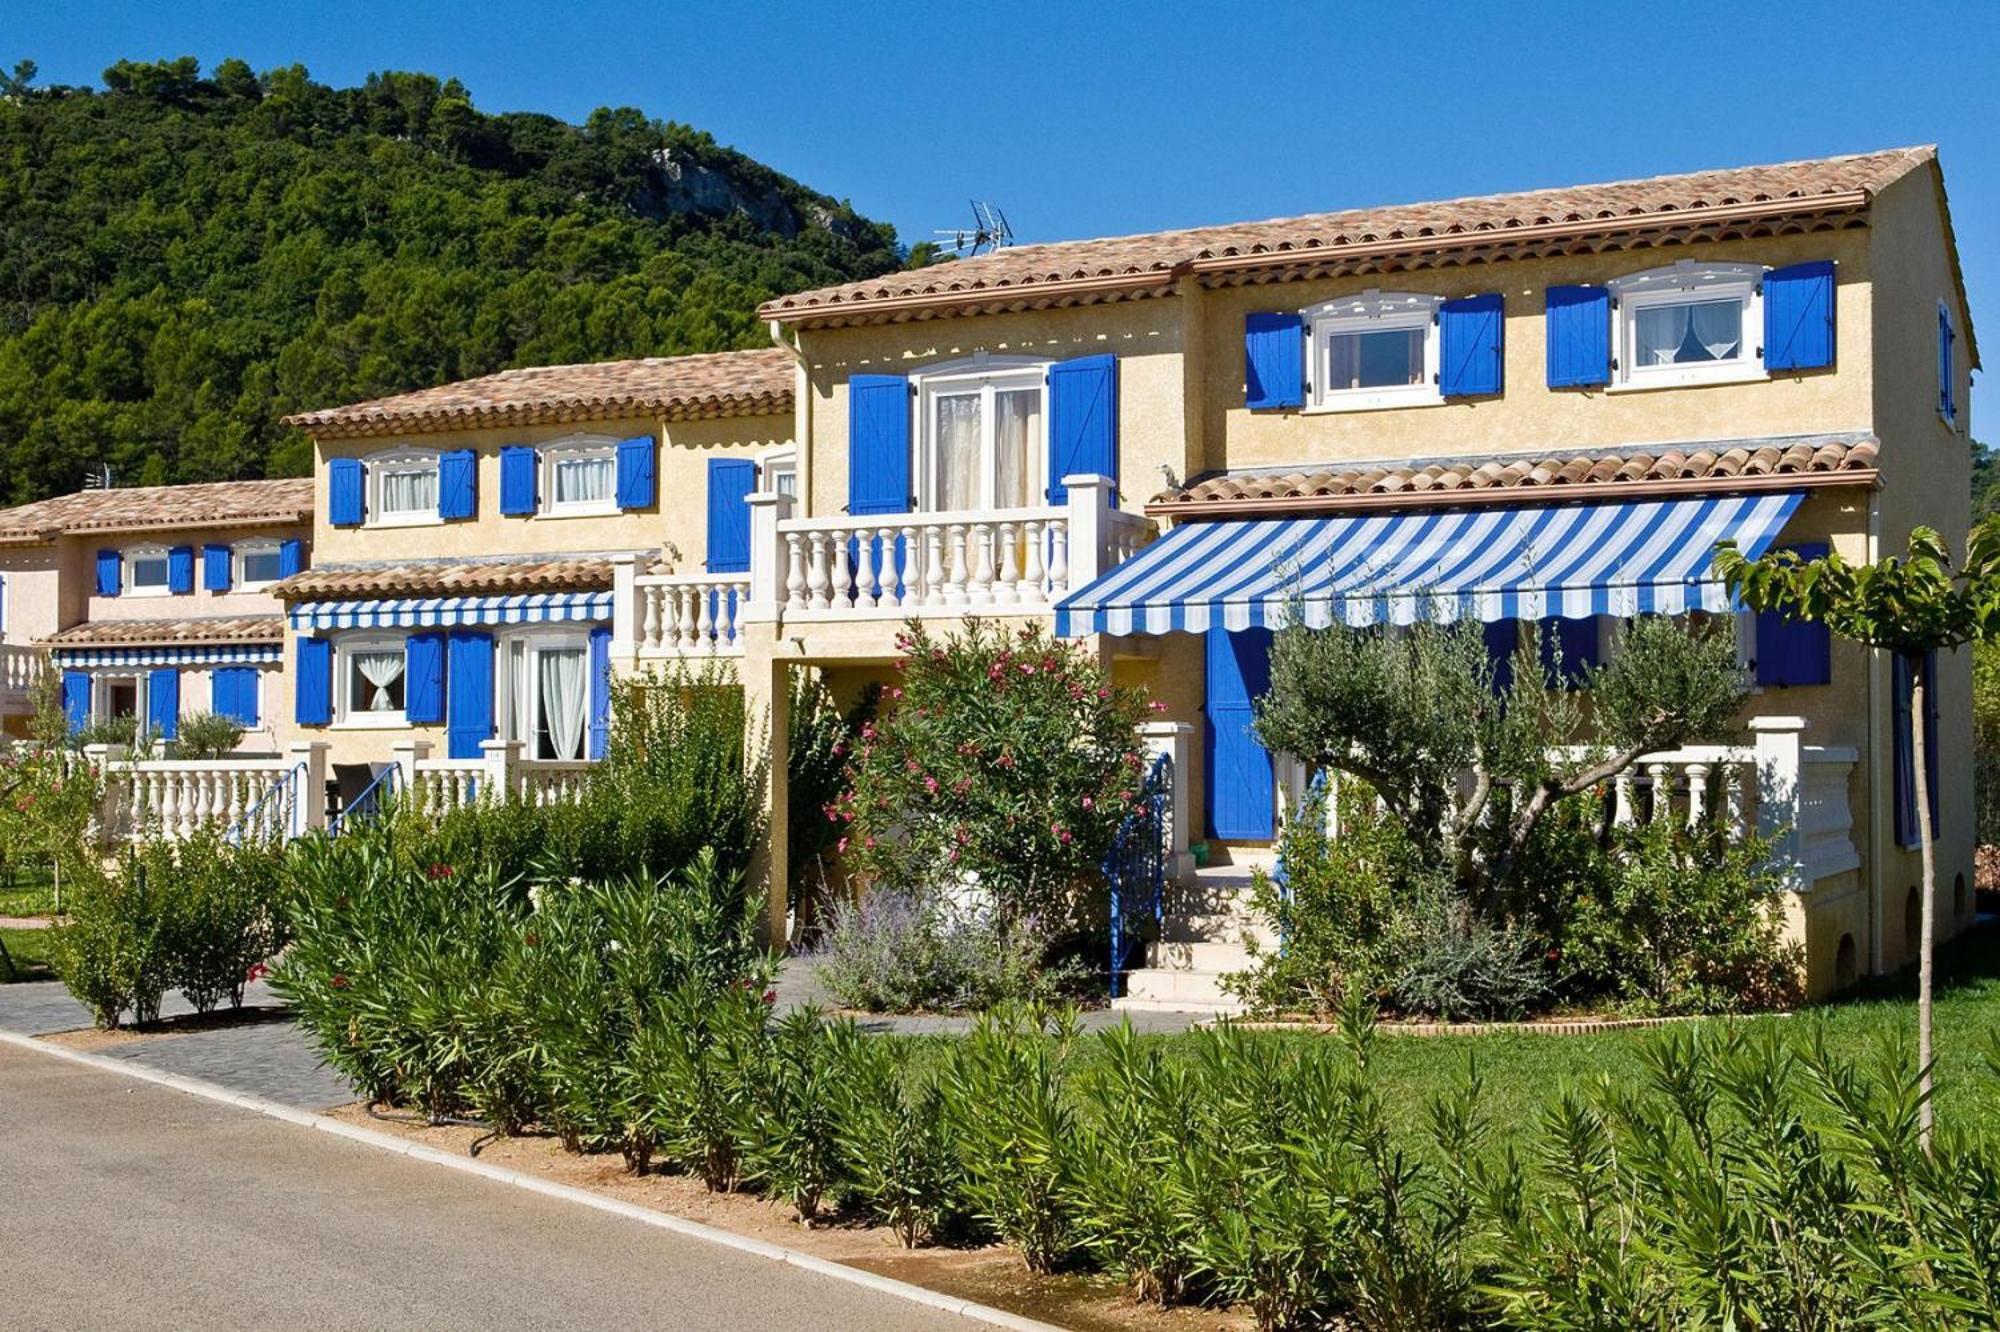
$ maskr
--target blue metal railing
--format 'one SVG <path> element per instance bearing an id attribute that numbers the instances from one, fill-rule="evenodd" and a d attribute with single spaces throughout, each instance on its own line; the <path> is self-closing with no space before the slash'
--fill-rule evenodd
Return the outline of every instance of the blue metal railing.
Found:
<path id="1" fill-rule="evenodd" d="M 241 845 L 246 837 L 259 834 L 269 836 L 275 832 L 280 840 L 288 840 L 294 834 L 299 795 L 307 766 L 302 762 L 295 765 L 268 788 L 234 825 L 225 831 L 225 840 L 232 846 Z"/>
<path id="2" fill-rule="evenodd" d="M 394 795 L 399 785 L 400 765 L 392 763 L 383 767 L 368 784 L 328 822 L 329 836 L 338 836 L 350 818 L 365 819 L 379 812 L 385 797 Z"/>
<path id="3" fill-rule="evenodd" d="M 1165 869 L 1168 856 L 1168 814 L 1174 774 L 1170 757 L 1161 753 L 1151 765 L 1135 806 L 1119 825 L 1101 866 L 1109 888 L 1110 996 L 1116 998 L 1123 993 L 1126 964 L 1126 905 L 1136 891 L 1146 891 L 1156 934 L 1163 922 Z"/>

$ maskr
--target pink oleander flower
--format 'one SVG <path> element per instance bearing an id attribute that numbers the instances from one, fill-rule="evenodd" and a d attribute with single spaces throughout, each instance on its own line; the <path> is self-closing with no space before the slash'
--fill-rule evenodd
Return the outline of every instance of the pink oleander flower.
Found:
<path id="1" fill-rule="evenodd" d="M 849 840 L 846 836 L 842 836 L 837 843 L 837 853 L 844 853 L 848 850 Z"/>
<path id="2" fill-rule="evenodd" d="M 935 795 L 939 789 L 940 784 L 934 775 L 926 775 L 924 782 L 927 793 Z"/>
<path id="3" fill-rule="evenodd" d="M 1087 795 L 1082 798 L 1081 804 L 1083 809 L 1087 811 L 1094 810 L 1095 806 L 1094 799 Z"/>

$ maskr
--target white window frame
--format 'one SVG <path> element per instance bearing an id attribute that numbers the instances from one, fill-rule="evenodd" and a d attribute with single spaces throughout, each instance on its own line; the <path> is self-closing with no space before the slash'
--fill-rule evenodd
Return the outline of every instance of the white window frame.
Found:
<path id="1" fill-rule="evenodd" d="M 387 474 L 423 470 L 431 472 L 435 480 L 434 495 L 441 498 L 440 454 L 435 450 L 404 447 L 371 455 L 365 461 L 366 485 L 366 525 L 372 527 L 399 527 L 436 525 L 442 523 L 436 499 L 427 510 L 389 513 L 382 502 L 383 482 Z"/>
<path id="2" fill-rule="evenodd" d="M 135 667 L 129 669 L 117 668 L 94 670 L 90 673 L 91 685 L 89 721 L 93 724 L 103 724 L 114 720 L 109 712 L 109 692 L 113 681 L 131 680 L 134 685 L 135 708 L 133 714 L 136 735 L 144 734 L 148 725 L 149 707 L 149 668 Z"/>
<path id="3" fill-rule="evenodd" d="M 911 376 L 914 386 L 915 427 L 911 432 L 914 454 L 911 471 L 919 512 L 941 512 L 936 503 L 937 477 L 933 475 L 931 434 L 936 398 L 977 391 L 982 399 L 982 415 L 979 511 L 994 511 L 998 478 L 994 399 L 995 392 L 1031 389 L 1039 394 L 1039 436 L 1030 445 L 1029 507 L 1040 507 L 1048 490 L 1049 360 L 1031 357 L 998 356 L 982 351 L 969 358 L 937 365 Z"/>
<path id="4" fill-rule="evenodd" d="M 538 517 L 559 518 L 615 515 L 620 512 L 617 502 L 617 441 L 607 436 L 590 435 L 568 438 L 539 447 Z M 555 476 L 558 462 L 585 460 L 598 457 L 608 460 L 611 466 L 612 486 L 605 500 L 559 504 L 556 499 Z"/>
<path id="5" fill-rule="evenodd" d="M 763 493 L 784 494 L 792 498 L 796 507 L 798 499 L 798 452 L 794 446 L 786 446 L 760 455 L 758 459 L 758 490 Z M 782 488 L 778 483 L 781 477 L 790 478 L 791 486 L 789 490 Z"/>
<path id="6" fill-rule="evenodd" d="M 540 689 L 539 653 L 548 650 L 570 650 L 582 652 L 586 674 L 583 725 L 583 753 L 578 757 L 589 758 L 590 696 L 588 677 L 590 659 L 588 630 L 540 629 L 499 635 L 497 642 L 499 664 L 496 703 L 499 712 L 497 732 L 503 739 L 519 742 L 523 759 L 541 761 L 536 742 L 536 720 L 540 714 Z M 518 734 L 516 699 L 514 695 L 512 660 L 517 644 L 526 655 L 526 669 L 528 734 Z"/>
<path id="7" fill-rule="evenodd" d="M 234 590 L 243 591 L 257 590 L 268 587 L 281 579 L 281 573 L 268 580 L 253 580 L 247 576 L 248 560 L 253 554 L 260 555 L 268 554 L 275 559 L 282 559 L 282 542 L 277 539 L 264 538 L 240 542 L 235 545 L 232 552 L 232 574 Z"/>
<path id="8" fill-rule="evenodd" d="M 1767 270 L 1762 265 L 1710 263 L 1683 259 L 1674 264 L 1623 276 L 1606 284 L 1614 304 L 1612 337 L 1615 366 L 1609 392 L 1768 380 L 1763 347 L 1763 281 Z M 1687 302 L 1691 297 L 1706 301 L 1735 298 L 1740 304 L 1742 322 L 1738 356 L 1725 361 L 1649 366 L 1636 365 L 1636 315 L 1641 309 Z"/>
<path id="9" fill-rule="evenodd" d="M 1371 290 L 1322 302 L 1301 311 L 1309 336 L 1307 413 L 1377 410 L 1443 404 L 1440 386 L 1440 335 L 1437 310 L 1445 298 L 1435 295 Z M 1421 329 L 1425 337 L 1421 383 L 1403 386 L 1345 389 L 1331 389 L 1331 338 L 1344 334 L 1388 332 Z"/>
<path id="10" fill-rule="evenodd" d="M 146 598 L 171 596 L 171 557 L 167 547 L 156 545 L 142 545 L 123 552 L 123 587 L 120 592 L 125 596 Z M 158 585 L 142 586 L 138 580 L 137 574 L 139 563 L 143 561 L 159 560 L 162 570 L 162 580 Z"/>
<path id="11" fill-rule="evenodd" d="M 406 637 L 393 635 L 357 634 L 338 637 L 333 642 L 334 690 L 334 725 L 339 728 L 362 730 L 400 729 L 407 727 L 407 693 L 408 689 Z M 405 708 L 393 711 L 352 712 L 349 708 L 355 655 L 364 652 L 393 650 L 404 659 Z"/>

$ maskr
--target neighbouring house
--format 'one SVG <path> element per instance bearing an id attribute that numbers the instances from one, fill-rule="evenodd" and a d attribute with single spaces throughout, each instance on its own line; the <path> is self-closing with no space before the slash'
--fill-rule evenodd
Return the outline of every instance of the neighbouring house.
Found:
<path id="1" fill-rule="evenodd" d="M 292 685 L 286 728 L 296 741 L 323 740 L 335 769 L 385 771 L 450 802 L 485 788 L 556 785 L 605 750 L 613 674 L 673 660 L 728 657 L 740 650 L 735 624 L 749 576 L 747 496 L 760 487 L 790 485 L 794 361 L 778 349 L 519 370 L 288 419 L 315 441 L 315 567 L 279 586 L 288 625 L 284 654 Z"/>
<path id="2" fill-rule="evenodd" d="M 62 705 L 75 731 L 95 723 L 131 718 L 136 729 L 164 742 L 176 740 L 181 717 L 206 711 L 230 716 L 244 726 L 241 754 L 275 754 L 279 744 L 275 712 L 284 701 L 274 682 L 280 667 L 282 624 L 273 586 L 307 566 L 311 540 L 312 485 L 305 479 L 89 490 L 0 511 L 0 728 L 22 735 L 33 708 L 33 689 L 45 668 L 60 673 Z"/>
<path id="3" fill-rule="evenodd" d="M 1496 651 L 1511 649 L 1522 623 L 1546 619 L 1570 663 L 1600 660 L 1618 616 L 1731 610 L 1710 566 L 1715 541 L 1837 550 L 1859 562 L 1899 549 L 1916 523 L 1963 534 L 1968 520 L 1968 380 L 1978 358 L 1935 150 L 1915 148 L 1816 161 L 1021 248 L 770 301 L 760 312 L 802 361 L 797 498 L 757 496 L 742 672 L 753 702 L 782 734 L 785 673 L 810 666 L 849 691 L 881 675 L 905 617 L 1041 619 L 1093 646 L 1122 679 L 1146 685 L 1180 727 L 1177 803 L 1232 876 L 1267 857 L 1296 775 L 1263 751 L 1250 726 L 1273 631 L 1296 605 L 1308 620 L 1395 624 L 1429 613 L 1481 620 Z M 1919 875 L 1907 727 L 1908 683 L 1887 659 L 1805 625 L 1742 616 L 1738 638 L 1754 684 L 1741 745 L 1649 757 L 1617 794 L 1640 817 L 1700 803 L 1715 768 L 1731 768 L 1732 793 L 1767 778 L 1764 807 L 1787 816 L 1797 876 L 1792 915 L 1816 993 L 1913 956 Z M 1969 661 L 1941 661 L 1933 787 L 1941 813 L 1939 915 L 1947 934 L 1971 922 L 1972 840 Z M 1131 978 L 1136 1001 L 1214 999 L 1216 973 L 1242 963 L 1224 939 L 1188 932 Z"/>

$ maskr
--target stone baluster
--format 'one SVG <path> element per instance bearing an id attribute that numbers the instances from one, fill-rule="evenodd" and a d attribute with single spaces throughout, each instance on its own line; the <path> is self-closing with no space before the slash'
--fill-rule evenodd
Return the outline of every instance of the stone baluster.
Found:
<path id="1" fill-rule="evenodd" d="M 785 536 L 788 566 L 785 605 L 790 608 L 802 608 L 806 606 L 807 577 L 805 572 L 803 546 L 806 539 L 800 534 L 790 533 Z"/>
<path id="2" fill-rule="evenodd" d="M 643 634 L 643 644 L 646 651 L 653 652 L 661 648 L 666 630 L 663 621 L 662 609 L 668 593 L 668 589 L 655 585 L 643 588 L 644 611 Z"/>
<path id="3" fill-rule="evenodd" d="M 1635 778 L 1632 770 L 1627 768 L 1616 775 L 1613 782 L 1614 796 L 1614 821 L 1617 826 L 1628 827 L 1635 823 L 1634 808 L 1634 794 Z"/>
<path id="4" fill-rule="evenodd" d="M 1661 821 L 1670 817 L 1672 801 L 1673 787 L 1670 765 L 1663 761 L 1653 761 L 1646 766 L 1650 778 L 1652 803 L 1649 813 L 1652 821 Z"/>
<path id="5" fill-rule="evenodd" d="M 695 618 L 693 650 L 699 652 L 712 651 L 716 627 L 714 613 L 716 596 L 711 584 L 700 584 L 695 589 Z"/>
<path id="6" fill-rule="evenodd" d="M 808 604 L 812 609 L 823 610 L 831 607 L 831 581 L 829 570 L 828 533 L 816 531 L 810 534 L 810 556 L 808 568 Z"/>
<path id="7" fill-rule="evenodd" d="M 1050 522 L 1050 554 L 1047 576 L 1049 588 L 1048 599 L 1053 602 L 1061 599 L 1069 592 L 1070 570 L 1068 551 L 1069 543 L 1069 524 L 1061 518 Z"/>
<path id="8" fill-rule="evenodd" d="M 1028 520 L 1022 524 L 1022 547 L 1024 563 L 1019 583 L 1020 599 L 1024 604 L 1039 604 L 1045 597 L 1044 535 L 1046 526 L 1039 520 Z"/>
<path id="9" fill-rule="evenodd" d="M 997 528 L 997 540 L 999 555 L 992 596 L 995 602 L 1001 604 L 1017 604 L 1023 599 L 1019 586 L 1021 576 L 1018 543 L 1019 528 L 1014 522 L 1001 522 Z"/>
<path id="10" fill-rule="evenodd" d="M 853 545 L 856 562 L 853 603 L 856 608 L 874 608 L 878 603 L 878 588 L 876 540 L 873 528 L 863 528 Z"/>
<path id="11" fill-rule="evenodd" d="M 947 581 L 944 591 L 944 604 L 951 606 L 965 606 L 968 602 L 967 581 L 968 577 L 966 527 L 961 523 L 952 523 L 946 528 L 947 552 Z"/>
<path id="12" fill-rule="evenodd" d="M 1691 762 L 1684 766 L 1688 789 L 1687 826 L 1691 829 L 1699 829 L 1707 813 L 1707 788 L 1712 766 L 1703 762 Z"/>
<path id="13" fill-rule="evenodd" d="M 924 592 L 922 605 L 939 606 L 946 604 L 945 532 L 939 525 L 929 525 L 921 529 L 924 546 Z"/>

